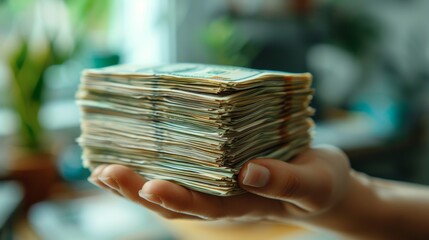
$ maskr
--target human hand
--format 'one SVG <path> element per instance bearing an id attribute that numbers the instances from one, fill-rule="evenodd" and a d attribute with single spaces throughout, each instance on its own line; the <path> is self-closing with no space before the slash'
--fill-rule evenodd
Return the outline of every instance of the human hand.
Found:
<path id="1" fill-rule="evenodd" d="M 224 197 L 210 195 L 190 190 L 174 183 L 162 180 L 154 180 L 148 181 L 128 168 L 120 165 L 102 165 L 94 170 L 89 180 L 100 187 L 109 190 L 143 206 L 169 219 L 205 219 L 212 220 L 223 219 L 253 221 L 264 220 L 286 222 L 317 222 L 321 219 L 327 219 L 337 211 L 337 207 L 347 197 L 351 183 L 351 177 L 348 159 L 342 151 L 333 147 L 326 146 L 307 150 L 289 162 L 285 162 L 272 159 L 258 159 L 252 160 L 245 164 L 241 170 L 238 178 L 240 186 L 249 192 L 238 196 Z"/>

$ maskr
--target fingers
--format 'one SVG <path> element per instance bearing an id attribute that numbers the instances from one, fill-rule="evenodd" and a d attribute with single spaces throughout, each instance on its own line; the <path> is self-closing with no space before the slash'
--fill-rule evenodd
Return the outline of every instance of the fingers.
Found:
<path id="1" fill-rule="evenodd" d="M 94 170 L 88 180 L 90 182 L 96 186 L 98 186 L 106 190 L 111 192 L 120 197 L 123 197 L 121 193 L 120 193 L 116 190 L 102 181 L 97 177 L 94 176 L 98 176 L 107 165 L 101 165 L 95 169 Z"/>
<path id="2" fill-rule="evenodd" d="M 247 220 L 266 218 L 282 215 L 284 210 L 282 205 L 277 201 L 261 197 L 251 194 L 245 194 L 229 197 L 222 197 L 210 195 L 190 190 L 186 188 L 170 182 L 162 180 L 153 180 L 146 183 L 140 192 L 142 197 L 154 203 L 159 204 L 169 210 L 185 214 L 197 216 L 201 218 L 210 220 L 226 218 L 233 218 L 235 219 L 242 218 Z"/>
<path id="3" fill-rule="evenodd" d="M 90 177 L 90 181 L 106 189 L 122 195 L 126 198 L 154 211 L 167 218 L 198 219 L 208 219 L 212 220 L 226 218 L 245 218 L 246 220 L 259 219 L 263 218 L 268 219 L 272 216 L 284 216 L 282 205 L 277 201 L 261 197 L 251 194 L 246 194 L 230 197 L 220 197 L 193 191 L 168 181 L 158 180 L 146 181 L 142 177 L 126 167 L 118 165 L 102 165 L 95 169 Z"/>
<path id="4" fill-rule="evenodd" d="M 169 210 L 181 213 L 189 214 L 201 217 L 207 219 L 217 219 L 226 215 L 222 206 L 222 198 L 209 196 L 209 195 L 198 193 L 187 189 L 174 183 L 162 180 L 154 180 L 146 183 L 140 191 L 140 196 L 153 203 L 158 204 Z"/>
<path id="5" fill-rule="evenodd" d="M 321 148 L 308 150 L 288 163 L 271 159 L 256 159 L 245 164 L 241 170 L 238 179 L 240 186 L 251 193 L 228 197 L 219 197 L 190 190 L 174 183 L 162 180 L 145 181 L 145 179 L 130 169 L 119 165 L 101 166 L 93 171 L 91 180 L 102 187 L 113 191 L 168 218 L 203 219 L 215 219 L 228 218 L 252 220 L 259 220 L 263 219 L 272 220 L 292 216 L 304 216 L 296 213 L 317 213 L 333 204 L 336 195 L 338 198 L 347 186 L 347 175 L 349 171 L 348 161 L 344 154 L 335 148 Z"/>
<path id="6" fill-rule="evenodd" d="M 259 159 L 253 160 L 244 165 L 240 172 L 239 178 L 240 186 L 252 193 L 269 198 L 276 199 L 288 202 L 305 211 L 310 212 L 324 208 L 330 204 L 337 189 L 337 185 L 336 181 L 342 181 L 334 175 L 340 175 L 344 172 L 348 172 L 346 164 L 344 164 L 344 156 L 334 152 L 338 150 L 321 148 L 314 150 L 310 150 L 300 155 L 291 163 L 270 159 Z M 332 161 L 336 159 L 340 161 Z"/>
<path id="7" fill-rule="evenodd" d="M 324 193 L 320 193 L 323 195 L 316 196 L 315 194 L 320 192 L 320 188 L 317 187 L 325 188 L 323 185 L 319 184 L 318 180 L 312 178 L 317 177 L 307 173 L 305 167 L 304 169 L 278 160 L 268 159 L 257 159 L 252 161 L 244 166 L 239 177 L 241 183 L 241 187 L 255 194 L 269 198 L 285 201 L 293 204 L 305 211 L 310 211 L 315 210 L 311 200 L 316 197 L 316 198 L 323 197 Z"/>
<path id="8" fill-rule="evenodd" d="M 101 165 L 94 170 L 90 177 L 90 181 L 103 188 L 111 191 L 118 194 L 151 210 L 156 212 L 166 218 L 173 219 L 177 218 L 186 219 L 197 219 L 197 217 L 184 214 L 168 210 L 157 204 L 148 201 L 140 197 L 138 193 L 139 191 L 145 183 L 145 179 L 130 169 L 124 166 L 118 165 Z"/>

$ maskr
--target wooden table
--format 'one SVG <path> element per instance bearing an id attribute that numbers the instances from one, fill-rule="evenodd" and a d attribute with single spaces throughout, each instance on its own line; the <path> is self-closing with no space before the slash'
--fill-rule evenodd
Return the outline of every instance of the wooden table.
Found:
<path id="1" fill-rule="evenodd" d="M 220 221 L 214 222 L 189 221 L 187 220 L 170 220 L 165 222 L 179 239 L 194 240 L 198 240 L 202 239 L 207 240 L 236 240 L 240 239 L 253 240 L 258 240 L 263 239 L 270 240 L 274 240 L 292 238 L 297 235 L 307 231 L 299 227 L 282 224 L 266 223 L 240 223 Z"/>

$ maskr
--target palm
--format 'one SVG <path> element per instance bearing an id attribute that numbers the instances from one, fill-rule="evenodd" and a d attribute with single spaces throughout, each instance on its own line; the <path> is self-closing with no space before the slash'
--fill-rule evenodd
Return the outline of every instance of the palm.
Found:
<path id="1" fill-rule="evenodd" d="M 289 220 L 300 219 L 313 215 L 330 207 L 342 194 L 347 184 L 347 179 L 341 179 L 348 174 L 349 170 L 347 159 L 339 154 L 326 149 L 318 150 L 311 150 L 307 151 L 296 158 L 290 164 L 274 160 L 259 159 L 251 162 L 259 161 L 263 164 L 278 164 L 282 168 L 275 168 L 277 179 L 273 179 L 265 191 L 258 192 L 258 195 L 250 193 L 228 197 L 219 197 L 190 190 L 171 182 L 160 180 L 148 181 L 128 168 L 119 165 L 101 166 L 93 172 L 92 179 L 97 184 L 158 213 L 164 217 L 169 218 L 198 219 L 224 219 L 252 221 L 257 220 Z M 252 191 L 252 187 L 245 186 L 241 184 L 243 188 Z M 240 173 L 239 182 L 243 180 Z"/>

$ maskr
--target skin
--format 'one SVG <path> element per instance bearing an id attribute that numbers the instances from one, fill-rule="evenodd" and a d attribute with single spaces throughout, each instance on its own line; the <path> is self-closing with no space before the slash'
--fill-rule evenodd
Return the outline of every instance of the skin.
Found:
<path id="1" fill-rule="evenodd" d="M 241 169 L 238 179 L 241 187 L 249 192 L 244 194 L 230 197 L 218 197 L 190 190 L 171 182 L 160 180 L 148 181 L 128 168 L 120 165 L 102 165 L 95 169 L 90 177 L 89 181 L 107 190 L 124 197 L 169 219 L 192 219 L 215 220 L 224 219 L 238 221 L 265 221 L 291 223 L 311 228 L 321 228 L 331 230 L 349 239 L 429 239 L 429 189 L 425 187 L 373 178 L 351 170 L 347 156 L 341 150 L 330 146 L 322 146 L 305 151 L 288 163 L 273 159 L 257 159 L 250 161 Z"/>

